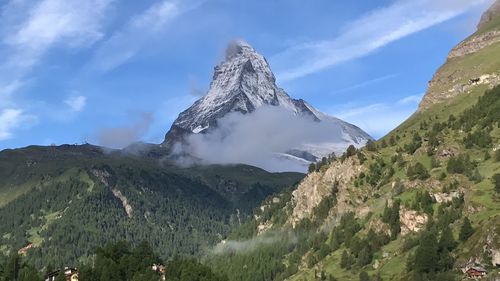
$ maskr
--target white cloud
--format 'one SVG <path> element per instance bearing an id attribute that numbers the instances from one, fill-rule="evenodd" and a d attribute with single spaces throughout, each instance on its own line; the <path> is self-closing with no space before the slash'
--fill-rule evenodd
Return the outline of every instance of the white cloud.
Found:
<path id="1" fill-rule="evenodd" d="M 288 49 L 272 58 L 273 64 L 278 66 L 278 78 L 283 81 L 296 79 L 325 69 L 338 64 L 365 56 L 393 42 L 451 19 L 478 5 L 483 4 L 492 0 L 477 0 L 473 1 L 467 0 L 397 0 L 392 5 L 375 10 L 348 24 L 337 38 L 318 42 L 308 42 Z"/>
<path id="2" fill-rule="evenodd" d="M 93 60 L 93 64 L 103 71 L 109 71 L 125 63 L 131 59 L 153 38 L 163 31 L 177 18 L 184 13 L 198 6 L 202 1 L 195 2 L 191 1 L 186 1 L 164 0 L 154 4 L 145 11 L 131 19 L 122 29 L 115 32 L 98 50 Z"/>
<path id="3" fill-rule="evenodd" d="M 16 68 L 20 71 L 24 71 L 28 70 L 37 63 L 48 50 L 55 45 L 60 44 L 71 47 L 79 47 L 91 45 L 102 38 L 103 34 L 102 30 L 106 12 L 113 0 L 88 0 L 84 1 L 74 0 L 44 0 L 32 6 L 26 15 L 21 11 L 10 11 L 24 18 L 20 19 L 18 24 L 9 27 L 4 42 L 7 46 L 13 47 L 11 58 L 6 64 L 10 68 Z"/>
<path id="4" fill-rule="evenodd" d="M 406 97 L 398 101 L 398 104 L 403 104 L 401 105 L 410 104 L 417 104 L 421 101 L 424 94 L 422 93 L 423 94 L 419 94 Z"/>
<path id="5" fill-rule="evenodd" d="M 13 137 L 13 131 L 18 128 L 23 124 L 29 121 L 33 121 L 34 117 L 23 114 L 25 113 L 20 109 L 8 108 L 0 111 L 0 141 L 8 139 Z"/>
<path id="6" fill-rule="evenodd" d="M 311 118 L 293 115 L 290 111 L 277 107 L 265 106 L 255 110 L 252 114 L 243 114 L 236 112 L 229 114 L 218 120 L 216 129 L 205 134 L 194 134 L 189 136 L 185 144 L 178 146 L 179 150 L 211 164 L 225 164 L 242 163 L 260 167 L 269 171 L 277 172 L 282 171 L 294 171 L 303 172 L 307 169 L 304 164 L 293 160 L 276 157 L 276 153 L 285 153 L 292 149 L 304 149 L 306 145 L 325 144 L 334 144 L 345 145 L 342 135 L 342 130 L 339 124 L 331 122 L 316 122 Z M 191 159 L 187 159 L 187 165 Z"/>
<path id="7" fill-rule="evenodd" d="M 375 138 L 379 138 L 387 134 L 398 126 L 414 113 L 422 97 L 422 94 L 408 96 L 395 102 L 379 103 L 358 106 L 346 105 L 343 109 L 332 112 L 330 112 L 332 115 L 351 123 L 355 124 Z"/>
<path id="8" fill-rule="evenodd" d="M 334 92 L 334 94 L 340 93 L 347 92 L 368 86 L 384 81 L 392 79 L 398 76 L 398 74 L 389 74 L 391 75 L 387 75 L 371 79 L 367 81 L 362 82 L 358 84 L 344 88 Z"/>
<path id="9" fill-rule="evenodd" d="M 0 7 L 0 46 L 0 52 L 5 59 L 0 63 L 0 97 L 1 101 L 0 108 L 1 112 L 0 127 L 0 140 L 13 137 L 12 131 L 17 128 L 24 127 L 37 117 L 25 113 L 26 109 L 33 104 L 20 103 L 14 95 L 26 82 L 33 67 L 37 66 L 48 52 L 58 46 L 73 48 L 87 47 L 93 44 L 104 36 L 103 25 L 106 18 L 106 12 L 114 0 L 44 0 L 38 1 L 12 0 L 7 2 Z M 78 98 L 65 101 L 72 109 L 77 111 L 83 109 L 86 99 Z"/>
<path id="10" fill-rule="evenodd" d="M 64 102 L 73 112 L 79 112 L 83 110 L 85 108 L 87 100 L 87 97 L 83 96 L 74 96 L 66 99 Z"/>

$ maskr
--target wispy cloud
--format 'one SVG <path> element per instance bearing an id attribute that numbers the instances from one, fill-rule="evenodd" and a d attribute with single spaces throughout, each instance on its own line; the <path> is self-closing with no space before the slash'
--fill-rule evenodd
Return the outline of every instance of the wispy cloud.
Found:
<path id="1" fill-rule="evenodd" d="M 92 45 L 103 37 L 104 22 L 106 18 L 106 13 L 114 0 L 44 0 L 35 2 L 22 0 L 10 0 L 0 7 L 0 34 L 3 38 L 0 42 L 1 53 L 6 59 L 0 63 L 0 100 L 2 98 L 0 122 L 0 140 L 13 137 L 14 130 L 24 126 L 26 122 L 38 118 L 27 112 L 28 105 L 17 101 L 15 94 L 29 79 L 30 73 L 35 66 L 39 65 L 47 53 L 55 47 L 64 47 L 72 49 L 86 47 Z M 83 109 L 86 100 L 78 97 L 64 102 L 75 111 Z"/>
<path id="2" fill-rule="evenodd" d="M 135 16 L 121 29 L 115 32 L 97 51 L 92 63 L 103 71 L 109 71 L 125 63 L 137 55 L 145 45 L 158 35 L 174 21 L 178 17 L 192 9 L 200 5 L 203 1 L 186 1 L 164 0 L 154 4 L 145 11 Z"/>
<path id="3" fill-rule="evenodd" d="M 398 101 L 397 103 L 400 104 L 404 105 L 409 104 L 417 104 L 421 101 L 424 94 L 422 93 L 420 94 L 418 94 L 406 97 Z"/>
<path id="4" fill-rule="evenodd" d="M 463 13 L 476 6 L 492 0 L 477 0 L 473 1 L 467 0 L 396 0 L 392 5 L 374 10 L 349 24 L 341 30 L 340 35 L 336 38 L 318 42 L 308 42 L 288 49 L 272 58 L 273 64 L 278 66 L 278 78 L 283 81 L 292 80 L 320 71 L 338 64 L 368 55 L 393 42 L 451 19 Z"/>
<path id="5" fill-rule="evenodd" d="M 34 121 L 36 119 L 32 116 L 27 115 L 20 109 L 8 108 L 0 111 L 0 141 L 8 139 L 13 137 L 13 130 L 30 121 Z"/>
<path id="6" fill-rule="evenodd" d="M 389 74 L 391 75 L 387 75 L 379 77 L 362 82 L 355 85 L 351 86 L 335 91 L 333 94 L 343 93 L 362 88 L 381 82 L 395 78 L 399 75 L 397 74 Z"/>
<path id="7" fill-rule="evenodd" d="M 333 115 L 351 123 L 355 124 L 376 138 L 382 137 L 389 132 L 394 129 L 415 112 L 416 108 L 422 97 L 422 93 L 416 95 L 412 95 L 393 102 L 377 103 L 365 105 L 345 105 L 342 109 L 330 112 Z"/>
<path id="8" fill-rule="evenodd" d="M 70 0 L 46 0 L 39 2 L 35 5 L 31 6 L 27 14 L 21 10 L 27 7 L 16 6 L 17 2 L 24 2 L 11 0 L 9 12 L 18 15 L 17 24 L 10 22 L 11 26 L 4 29 L 7 33 L 3 43 L 11 48 L 12 55 L 5 65 L 10 69 L 17 69 L 21 71 L 29 70 L 32 66 L 36 65 L 46 52 L 52 47 L 59 44 L 71 47 L 79 47 L 91 45 L 103 37 L 102 30 L 106 12 L 113 0 L 90 0 L 86 1 Z"/>
<path id="9" fill-rule="evenodd" d="M 68 98 L 63 102 L 70 108 L 70 110 L 74 112 L 78 112 L 82 111 L 85 107 L 87 102 L 87 97 L 83 96 L 72 96 Z"/>

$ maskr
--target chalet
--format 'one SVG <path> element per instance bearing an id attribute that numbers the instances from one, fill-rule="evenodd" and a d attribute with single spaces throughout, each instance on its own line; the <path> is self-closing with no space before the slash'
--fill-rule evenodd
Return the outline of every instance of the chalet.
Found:
<path id="1" fill-rule="evenodd" d="M 469 268 L 465 272 L 469 278 L 478 279 L 480 279 L 486 276 L 487 275 L 487 271 L 483 267 L 477 266 L 473 266 Z"/>
<path id="2" fill-rule="evenodd" d="M 55 281 L 59 274 L 64 274 L 66 278 L 67 281 L 78 281 L 78 272 L 76 268 L 65 267 L 64 270 L 59 270 L 49 273 L 46 278 L 45 281 Z"/>

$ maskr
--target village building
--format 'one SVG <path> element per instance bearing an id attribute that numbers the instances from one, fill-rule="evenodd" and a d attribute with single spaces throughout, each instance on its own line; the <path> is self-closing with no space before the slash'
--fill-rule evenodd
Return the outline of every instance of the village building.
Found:
<path id="1" fill-rule="evenodd" d="M 45 281 L 55 281 L 59 274 L 64 274 L 66 278 L 66 281 L 78 281 L 78 271 L 76 268 L 66 267 L 65 266 L 64 270 L 59 270 L 49 273 L 46 278 Z"/>
<path id="2" fill-rule="evenodd" d="M 473 266 L 471 267 L 467 268 L 465 272 L 469 278 L 478 279 L 480 279 L 486 276 L 487 274 L 487 270 L 480 266 Z"/>

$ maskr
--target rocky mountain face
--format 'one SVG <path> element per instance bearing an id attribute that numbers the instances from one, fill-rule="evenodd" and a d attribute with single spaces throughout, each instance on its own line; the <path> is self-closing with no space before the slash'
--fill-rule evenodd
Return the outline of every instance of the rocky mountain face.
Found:
<path id="1" fill-rule="evenodd" d="M 230 44 L 226 52 L 225 61 L 215 67 L 213 78 L 208 93 L 179 115 L 166 135 L 163 146 L 169 148 L 178 143 L 186 142 L 187 136 L 195 134 L 209 134 L 218 128 L 221 119 L 232 113 L 240 113 L 246 115 L 254 113 L 258 109 L 266 106 L 288 111 L 294 115 L 311 119 L 317 122 L 327 122 L 335 125 L 339 128 L 342 140 L 340 144 L 338 142 L 326 144 L 310 144 L 309 149 L 290 147 L 288 151 L 275 151 L 285 157 L 289 156 L 307 161 L 315 160 L 332 152 L 342 153 L 351 143 L 359 148 L 372 138 L 356 126 L 322 113 L 303 100 L 291 98 L 285 91 L 276 85 L 276 79 L 266 59 L 247 43 L 242 41 L 235 41 Z"/>
<path id="2" fill-rule="evenodd" d="M 500 16 L 500 0 L 496 0 L 494 4 L 483 14 L 477 27 L 478 29 L 479 30 L 486 26 L 487 24 L 496 19 Z"/>
<path id="3" fill-rule="evenodd" d="M 500 84 L 500 76 L 498 60 L 496 59 L 500 50 L 500 1 L 497 0 L 482 16 L 476 32 L 453 48 L 448 55 L 446 63 L 436 72 L 429 84 L 427 92 L 422 101 L 419 107 L 419 111 L 425 110 L 435 104 L 445 102 L 457 96 L 470 93 L 475 86 L 482 85 L 490 89 Z"/>

